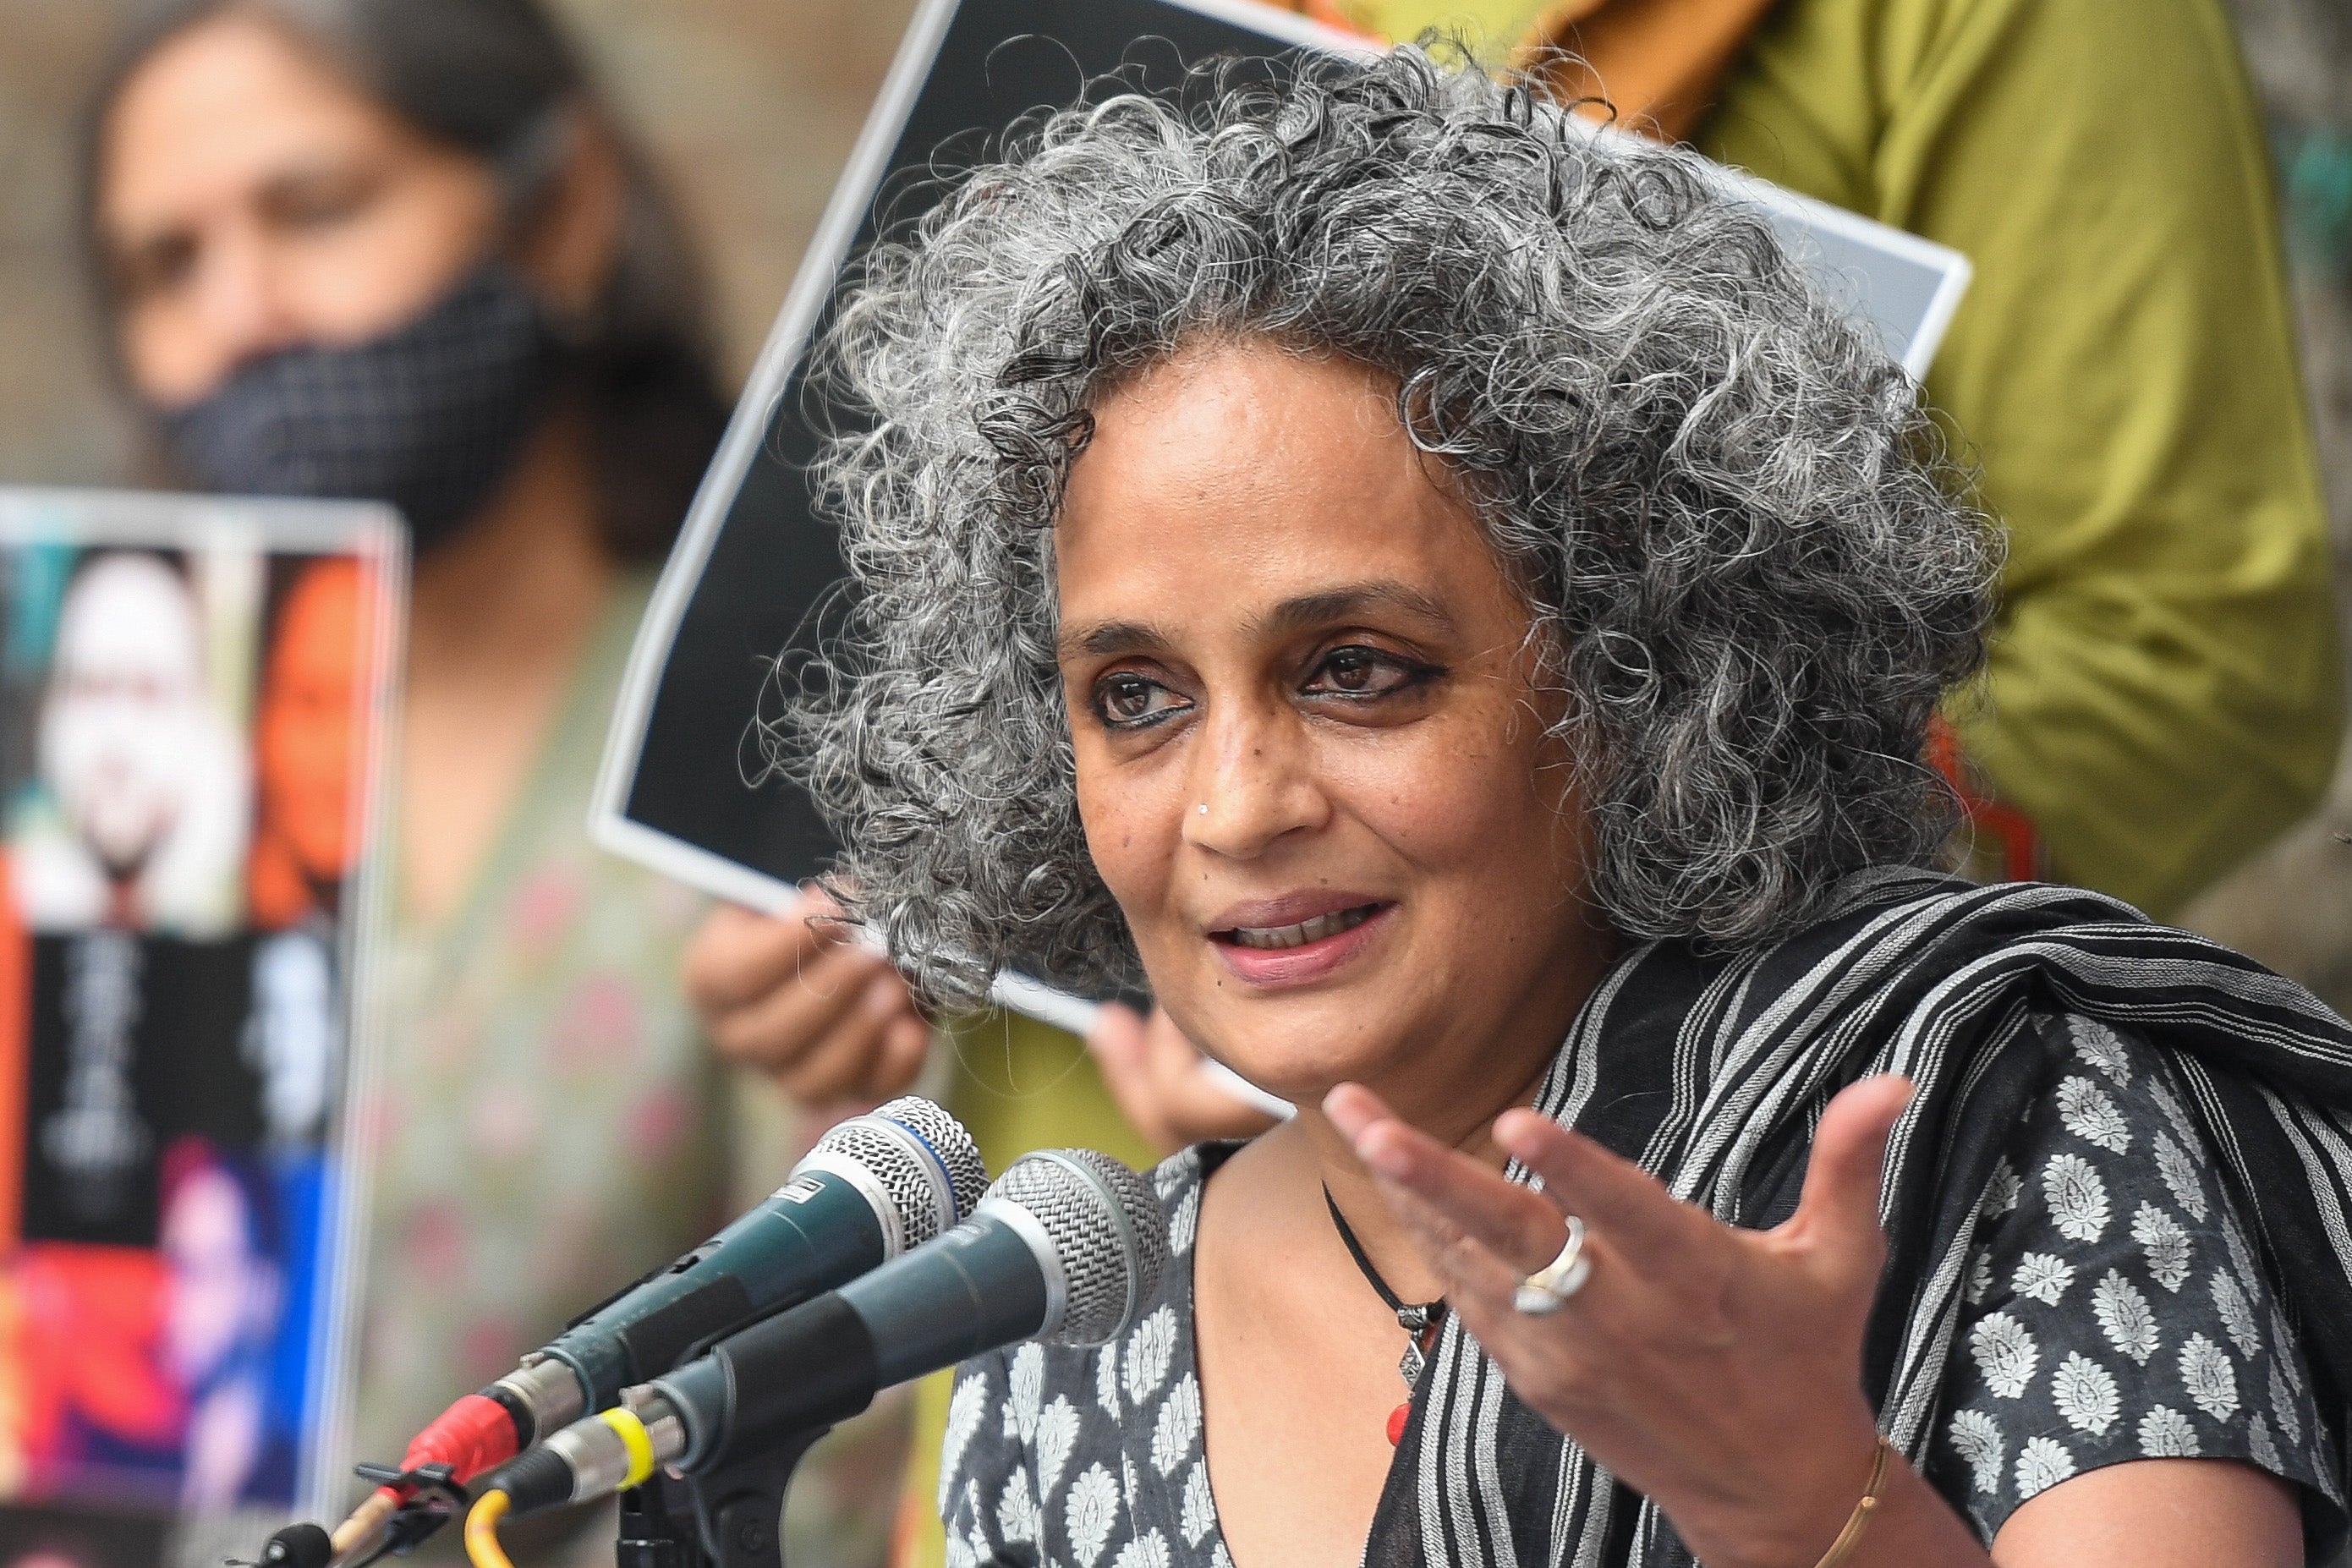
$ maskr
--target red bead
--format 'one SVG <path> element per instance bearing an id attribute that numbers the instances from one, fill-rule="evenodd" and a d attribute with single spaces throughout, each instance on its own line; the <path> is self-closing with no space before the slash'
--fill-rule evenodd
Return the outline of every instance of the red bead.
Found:
<path id="1" fill-rule="evenodd" d="M 1400 1444 L 1411 1414 L 1411 1402 L 1407 1401 L 1399 1405 L 1391 1412 L 1386 1424 L 1387 1437 L 1393 1447 Z"/>

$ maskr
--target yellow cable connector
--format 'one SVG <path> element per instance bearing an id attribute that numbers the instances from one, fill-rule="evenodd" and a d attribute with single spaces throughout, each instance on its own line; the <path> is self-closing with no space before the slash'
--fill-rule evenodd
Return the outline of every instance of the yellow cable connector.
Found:
<path id="1" fill-rule="evenodd" d="M 464 1545 L 473 1568 L 513 1568 L 498 1538 L 498 1525 L 509 1510 L 511 1500 L 506 1491 L 492 1489 L 475 1501 L 468 1513 L 463 1530 Z"/>
<path id="2" fill-rule="evenodd" d="M 601 1420 L 619 1436 L 628 1455 L 629 1466 L 627 1476 L 621 1483 L 619 1490 L 634 1489 L 652 1476 L 656 1467 L 656 1456 L 652 1439 L 642 1421 L 635 1412 L 625 1407 L 614 1407 L 599 1413 Z"/>

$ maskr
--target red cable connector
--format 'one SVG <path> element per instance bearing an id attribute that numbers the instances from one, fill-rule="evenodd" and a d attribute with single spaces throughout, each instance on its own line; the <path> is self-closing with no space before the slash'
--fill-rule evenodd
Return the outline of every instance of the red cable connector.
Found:
<path id="1" fill-rule="evenodd" d="M 478 1393 L 462 1396 L 412 1440 L 403 1458 L 403 1468 L 412 1470 L 429 1464 L 450 1465 L 455 1480 L 463 1483 L 513 1457 L 518 1449 L 514 1416 L 500 1404 Z"/>

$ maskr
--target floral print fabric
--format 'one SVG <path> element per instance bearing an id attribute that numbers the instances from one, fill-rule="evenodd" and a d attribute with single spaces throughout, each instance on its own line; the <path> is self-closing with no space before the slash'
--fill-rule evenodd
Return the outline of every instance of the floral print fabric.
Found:
<path id="1" fill-rule="evenodd" d="M 710 1235 L 732 1209 L 773 1188 L 820 1129 L 791 1110 L 764 1084 L 725 1080 L 680 991 L 682 952 L 706 906 L 698 894 L 596 848 L 585 833 L 590 790 L 625 657 L 651 584 L 642 578 L 621 589 L 587 651 L 573 691 L 464 906 L 445 922 L 396 921 L 381 967 L 383 1051 L 364 1125 L 374 1165 L 354 1457 L 397 1461 L 409 1436 L 456 1397 L 502 1373 L 583 1309 Z M 907 1426 L 905 1400 L 889 1396 L 817 1446 L 798 1471 L 784 1524 L 790 1561 L 851 1566 L 882 1563 Z M 610 1526 L 583 1521 L 569 1553 L 518 1545 L 518 1561 L 612 1563 Z M 411 1562 L 463 1563 L 458 1531 L 445 1528 Z"/>
<path id="2" fill-rule="evenodd" d="M 1192 1252 L 1204 1174 L 1201 1149 L 1181 1152 L 1160 1165 L 1152 1179 L 1169 1215 L 1170 1261 L 1159 1300 L 1125 1337 L 1095 1350 L 1050 1349 L 1032 1343 L 967 1363 L 957 1373 L 941 1457 L 940 1505 L 948 1568 L 976 1568 L 982 1564 L 1055 1565 L 1058 1568 L 1171 1568 L 1176 1563 L 1233 1568 L 1220 1532 L 1206 1468 L 1201 1396 L 1193 1356 Z"/>
<path id="3" fill-rule="evenodd" d="M 2158 1055 L 2142 1042 L 2085 1018 L 2050 1020 L 2062 1065 L 1985 1193 L 1940 1430 L 1927 1474 L 1990 1542 L 2015 1508 L 2056 1482 L 2105 1465 L 2148 1457 L 2242 1459 L 2297 1484 L 2341 1511 L 2343 1500 L 2296 1341 Z"/>
<path id="4" fill-rule="evenodd" d="M 2342 1501 L 2296 1342 L 2153 1048 L 2086 1019 L 2050 1018 L 2063 1067 L 2016 1136 L 1989 1190 L 1947 1380 L 1945 1411 L 1925 1475 L 1988 1542 L 2021 1502 L 2068 1478 L 2117 1461 L 2175 1457 L 2243 1459 L 2305 1489 L 2310 1521 L 2341 1515 Z M 1170 1219 L 1171 1260 L 1160 1300 L 1124 1339 L 1090 1352 L 1025 1345 L 966 1363 L 957 1373 L 942 1451 L 940 1495 L 949 1568 L 1230 1568 L 1207 1470 L 1193 1344 L 1192 1251 L 1203 1183 L 1223 1150 L 1207 1145 L 1172 1156 L 1153 1175 Z"/>

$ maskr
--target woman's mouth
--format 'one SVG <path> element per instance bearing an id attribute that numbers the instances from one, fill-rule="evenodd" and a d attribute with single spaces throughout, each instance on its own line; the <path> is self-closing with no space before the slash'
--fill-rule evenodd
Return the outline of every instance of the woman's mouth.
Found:
<path id="1" fill-rule="evenodd" d="M 1258 988 L 1280 988 L 1317 983 L 1333 974 L 1372 948 L 1392 923 L 1398 906 L 1392 901 L 1368 901 L 1324 910 L 1285 922 L 1279 917 L 1294 911 L 1273 907 L 1261 913 L 1251 910 L 1255 921 L 1226 925 L 1207 933 L 1224 969 L 1236 978 Z"/>
<path id="2" fill-rule="evenodd" d="M 1295 949 L 1359 927 L 1383 907 L 1379 904 L 1365 904 L 1318 915 L 1293 924 L 1266 927 L 1239 926 L 1213 933 L 1214 938 L 1235 945 L 1260 950 Z"/>

